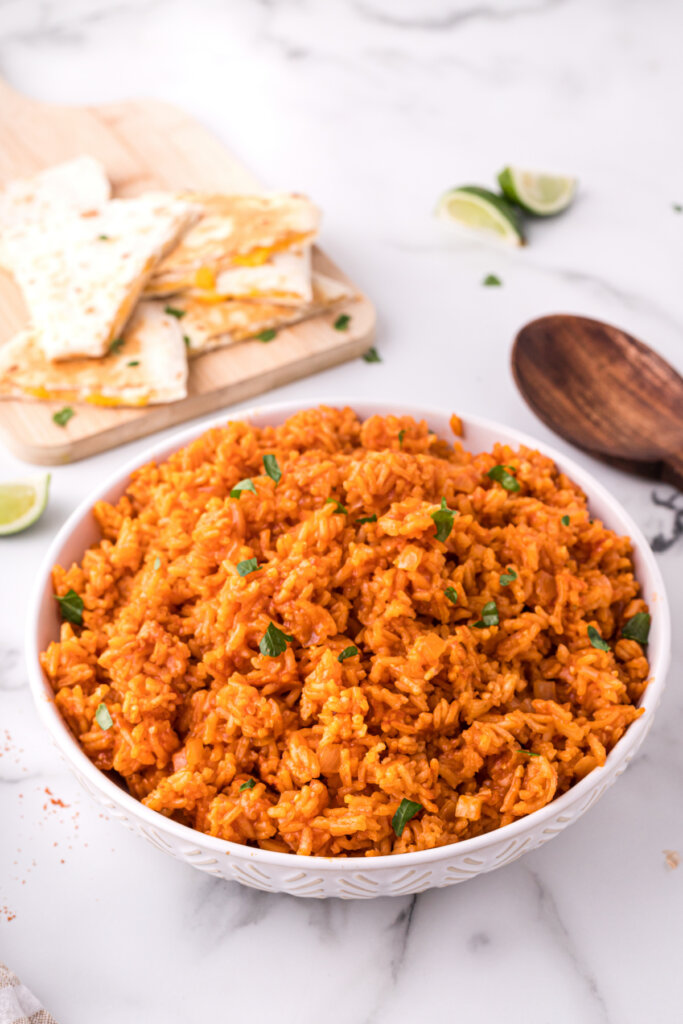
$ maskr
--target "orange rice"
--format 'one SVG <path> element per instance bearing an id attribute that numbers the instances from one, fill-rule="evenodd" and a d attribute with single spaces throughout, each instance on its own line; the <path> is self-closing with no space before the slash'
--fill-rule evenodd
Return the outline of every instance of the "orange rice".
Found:
<path id="1" fill-rule="evenodd" d="M 150 808 L 208 834 L 271 850 L 327 856 L 372 855 L 424 850 L 489 832 L 543 807 L 597 767 L 641 711 L 636 706 L 647 684 L 648 664 L 640 643 L 619 634 L 628 618 L 647 609 L 634 576 L 630 541 L 591 519 L 584 494 L 540 452 L 501 445 L 477 455 L 437 438 L 424 422 L 389 415 L 360 422 L 351 409 L 322 408 L 298 413 L 281 426 L 258 429 L 239 421 L 211 430 L 164 462 L 139 468 L 116 506 L 100 501 L 94 510 L 103 538 L 69 569 L 54 567 L 54 590 L 62 597 L 71 588 L 84 599 L 83 627 L 66 624 L 41 658 L 60 710 L 87 756 Z M 290 637 L 283 654 L 267 657 L 258 646 L 271 622 Z M 443 500 L 455 513 L 447 540 L 437 540 L 434 514 Z M 403 799 L 421 805 L 398 836 L 391 822 Z M 503 464 L 519 483 L 519 491 L 508 491 L 487 472 Z M 283 473 L 278 484 L 264 472 L 263 454 L 274 454 Z M 500 625 L 477 626 L 491 601 L 496 605 Z M 608 652 L 591 646 L 589 625 L 610 643 Z M 241 577 L 236 564 L 254 557 L 260 569 Z M 94 716 L 103 702 L 114 724 L 103 729 Z M 255 489 L 230 498 L 231 488 L 250 477 Z M 340 652 L 355 646 L 359 652 L 339 661 Z"/>

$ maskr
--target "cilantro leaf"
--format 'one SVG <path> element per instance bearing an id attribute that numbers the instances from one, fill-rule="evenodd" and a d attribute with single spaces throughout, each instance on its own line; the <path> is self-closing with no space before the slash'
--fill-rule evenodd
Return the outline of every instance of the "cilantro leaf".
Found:
<path id="1" fill-rule="evenodd" d="M 597 649 L 605 651 L 609 651 L 611 646 L 603 639 L 598 631 L 594 626 L 590 625 L 587 630 L 588 637 L 592 646 Z"/>
<path id="2" fill-rule="evenodd" d="M 357 646 L 352 645 L 345 648 L 338 656 L 337 660 L 341 663 L 348 658 L 354 657 L 359 654 Z"/>
<path id="3" fill-rule="evenodd" d="M 474 628 L 484 628 L 496 625 L 499 625 L 499 615 L 497 607 L 494 601 L 489 601 L 484 606 L 482 610 L 482 617 L 478 622 L 474 623 Z"/>
<path id="4" fill-rule="evenodd" d="M 458 601 L 458 597 L 457 592 L 455 588 L 450 585 L 444 592 L 444 594 L 451 603 L 455 605 Z"/>
<path id="5" fill-rule="evenodd" d="M 396 836 L 400 838 L 407 822 L 413 818 L 419 811 L 423 809 L 421 804 L 405 798 L 403 798 L 397 810 L 392 818 L 392 826 Z"/>
<path id="6" fill-rule="evenodd" d="M 138 360 L 131 360 L 133 361 L 129 361 L 126 365 L 129 367 L 135 367 L 140 365 L 140 361 Z"/>
<path id="7" fill-rule="evenodd" d="M 362 524 L 376 522 L 378 517 L 375 513 L 371 515 L 366 517 L 362 517 L 356 520 L 357 524 Z"/>
<path id="8" fill-rule="evenodd" d="M 95 718 L 101 729 L 105 731 L 109 729 L 113 726 L 113 721 L 110 713 L 107 707 L 104 703 L 100 703 L 97 708 L 95 714 Z"/>
<path id="9" fill-rule="evenodd" d="M 398 436 L 399 445 L 402 449 L 403 444 L 403 440 L 406 432 L 405 429 L 403 429 L 399 431 Z"/>
<path id="10" fill-rule="evenodd" d="M 650 614 L 645 612 L 639 612 L 627 621 L 622 628 L 622 636 L 629 639 L 632 639 L 644 645 L 648 643 L 651 620 Z"/>
<path id="11" fill-rule="evenodd" d="M 264 656 L 271 657 L 276 657 L 284 653 L 287 647 L 287 642 L 294 640 L 293 636 L 287 634 L 282 631 L 271 622 L 268 627 L 264 635 L 259 643 L 259 650 Z"/>
<path id="12" fill-rule="evenodd" d="M 256 494 L 256 490 L 253 481 L 249 478 L 245 478 L 237 483 L 230 491 L 230 497 L 235 498 L 239 500 L 242 491 L 250 491 Z"/>
<path id="13" fill-rule="evenodd" d="M 120 351 L 124 344 L 124 337 L 119 337 L 111 341 L 108 350 L 108 354 L 112 355 L 116 354 Z"/>
<path id="14" fill-rule="evenodd" d="M 570 519 L 569 515 L 566 515 L 562 516 L 561 521 L 562 525 L 567 526 L 571 525 L 570 524 Z"/>
<path id="15" fill-rule="evenodd" d="M 259 569 L 256 556 L 252 558 L 247 560 L 243 560 L 238 563 L 236 567 L 238 574 L 242 577 L 244 577 Z"/>
<path id="16" fill-rule="evenodd" d="M 252 778 L 242 784 L 239 788 L 239 792 L 240 792 L 254 788 L 257 782 Z"/>
<path id="17" fill-rule="evenodd" d="M 73 589 L 69 589 L 66 594 L 62 597 L 54 595 L 58 603 L 62 620 L 79 626 L 83 625 L 82 615 L 84 608 L 84 604 L 83 600 Z"/>
<path id="18" fill-rule="evenodd" d="M 72 408 L 67 406 L 54 413 L 52 417 L 53 421 L 59 426 L 64 427 L 75 414 L 75 412 Z"/>
<path id="19" fill-rule="evenodd" d="M 350 322 L 351 318 L 348 314 L 340 314 L 338 318 L 334 321 L 334 329 L 339 331 L 343 331 L 347 330 Z"/>
<path id="20" fill-rule="evenodd" d="M 277 335 L 277 330 L 272 328 L 261 331 L 255 336 L 257 340 L 265 343 L 273 340 Z"/>
<path id="21" fill-rule="evenodd" d="M 263 456 L 263 462 L 266 473 L 275 483 L 277 486 L 282 476 L 282 472 L 279 466 L 276 456 L 273 454 L 267 454 Z"/>
<path id="22" fill-rule="evenodd" d="M 443 543 L 448 537 L 452 531 L 454 518 L 457 513 L 455 511 L 448 508 L 445 497 L 442 497 L 440 509 L 430 514 L 436 526 L 436 538 Z"/>
<path id="23" fill-rule="evenodd" d="M 186 310 L 179 309 L 173 306 L 167 305 L 164 310 L 166 314 L 174 317 L 177 319 L 182 319 L 186 314 Z"/>
<path id="24" fill-rule="evenodd" d="M 348 514 L 348 510 L 342 503 L 331 497 L 326 500 L 324 504 L 331 504 L 335 505 L 335 514 Z"/>
<path id="25" fill-rule="evenodd" d="M 510 467 L 506 467 L 502 465 L 498 465 L 491 468 L 487 474 L 489 478 L 498 482 L 509 492 L 516 492 L 520 490 L 520 484 L 508 470 Z"/>
<path id="26" fill-rule="evenodd" d="M 362 356 L 363 360 L 368 363 L 377 363 L 382 361 L 382 360 L 376 348 L 373 346 Z"/>
<path id="27" fill-rule="evenodd" d="M 502 282 L 500 278 L 493 274 L 489 274 L 483 279 L 482 284 L 484 286 L 501 286 Z"/>
<path id="28" fill-rule="evenodd" d="M 508 566 L 507 573 L 501 574 L 499 579 L 502 586 L 506 586 L 508 585 L 517 579 L 517 574 L 514 569 Z"/>

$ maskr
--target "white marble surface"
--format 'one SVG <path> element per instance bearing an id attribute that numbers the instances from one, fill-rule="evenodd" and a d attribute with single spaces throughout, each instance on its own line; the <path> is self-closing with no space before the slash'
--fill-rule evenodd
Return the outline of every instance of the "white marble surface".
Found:
<path id="1" fill-rule="evenodd" d="M 675 0 L 329 0 L 186 0 L 0 0 L 0 74 L 35 98 L 84 103 L 150 94 L 183 105 L 229 143 L 273 186 L 307 189 L 325 208 L 324 244 L 378 304 L 381 365 L 354 362 L 273 393 L 310 402 L 336 394 L 395 397 L 491 415 L 560 445 L 527 409 L 512 384 L 507 357 L 513 333 L 525 320 L 552 311 L 576 311 L 630 327 L 683 370 L 683 294 L 680 287 L 683 217 L 671 208 L 683 199 L 681 123 L 683 7 Z M 636 1024 L 682 1020 L 683 869 L 668 868 L 662 850 L 683 850 L 683 707 L 681 630 L 676 630 L 671 680 L 653 731 L 627 775 L 579 823 L 541 850 L 509 867 L 460 886 L 409 898 L 358 903 L 299 901 L 220 883 L 171 860 L 99 816 L 46 741 L 31 705 L 22 661 L 21 634 L 29 587 L 51 535 L 95 481 L 145 446 L 145 442 L 53 472 L 51 507 L 36 528 L 0 546 L 0 954 L 64 1024 L 230 1020 L 385 1024 L 390 1021 L 506 1020 L 510 1024 Z M 464 241 L 438 228 L 429 213 L 441 189 L 454 183 L 487 182 L 506 161 L 575 172 L 583 183 L 575 208 L 561 220 L 533 225 L 529 249 L 514 253 Z M 580 454 L 630 510 L 649 537 L 672 531 L 674 512 L 653 506 L 650 483 L 631 479 Z M 683 538 L 660 557 L 677 621 L 683 596 Z M 25 467 L 0 451 L 0 477 L 16 476 Z M 489 271 L 504 279 L 499 290 L 479 286 Z M 45 786 L 65 805 L 51 804 Z"/>

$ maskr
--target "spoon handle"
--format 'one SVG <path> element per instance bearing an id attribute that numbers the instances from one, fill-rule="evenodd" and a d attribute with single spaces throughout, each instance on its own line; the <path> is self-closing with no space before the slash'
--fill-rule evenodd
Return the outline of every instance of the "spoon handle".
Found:
<path id="1" fill-rule="evenodd" d="M 662 479 L 683 491 L 683 451 L 668 456 L 662 465 Z"/>

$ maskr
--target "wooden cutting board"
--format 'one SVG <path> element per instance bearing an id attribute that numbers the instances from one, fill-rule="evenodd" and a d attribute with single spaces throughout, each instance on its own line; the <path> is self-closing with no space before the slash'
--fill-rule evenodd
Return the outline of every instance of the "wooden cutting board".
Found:
<path id="1" fill-rule="evenodd" d="M 175 403 L 138 409 L 116 409 L 74 404 L 77 413 L 64 429 L 53 423 L 52 415 L 64 402 L 0 401 L 0 438 L 19 458 L 46 466 L 74 461 L 253 396 L 363 354 L 372 344 L 375 326 L 374 306 L 355 289 L 359 298 L 327 314 L 280 331 L 272 343 L 249 341 L 209 353 L 191 361 L 187 399 Z M 89 108 L 75 108 L 47 105 L 22 97 L 0 80 L 0 184 L 85 152 L 103 161 L 117 196 L 132 196 L 153 188 L 223 191 L 254 191 L 264 186 L 204 128 L 178 109 L 157 101 L 143 100 Z M 27 315 L 21 296 L 10 276 L 0 271 L 0 345 L 26 323 Z M 313 265 L 331 276 L 348 281 L 337 267 L 317 249 Z M 342 311 L 351 315 L 348 331 L 336 331 L 332 325 Z"/>

